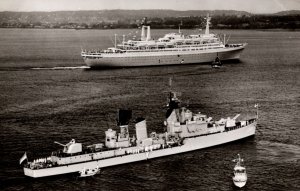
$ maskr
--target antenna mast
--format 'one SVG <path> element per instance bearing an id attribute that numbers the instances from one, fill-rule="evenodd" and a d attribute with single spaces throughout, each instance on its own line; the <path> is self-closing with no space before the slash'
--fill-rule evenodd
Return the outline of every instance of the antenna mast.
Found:
<path id="1" fill-rule="evenodd" d="M 172 77 L 170 77 L 169 80 L 169 87 L 171 93 L 172 83 Z"/>
<path id="2" fill-rule="evenodd" d="M 181 20 L 181 23 L 179 25 L 179 32 L 178 30 L 179 34 L 181 34 L 180 26 L 183 25 Z"/>
<path id="3" fill-rule="evenodd" d="M 117 34 L 115 34 L 115 41 L 114 45 L 116 49 L 117 44 L 117 40 L 116 37 L 117 39 Z"/>
<path id="4" fill-rule="evenodd" d="M 209 35 L 209 26 L 211 18 L 209 16 L 209 12 L 207 15 L 206 22 L 207 20 L 206 25 L 205 35 Z"/>
<path id="5" fill-rule="evenodd" d="M 256 117 L 258 120 L 258 104 L 254 104 L 256 105 L 254 106 L 256 109 Z"/>

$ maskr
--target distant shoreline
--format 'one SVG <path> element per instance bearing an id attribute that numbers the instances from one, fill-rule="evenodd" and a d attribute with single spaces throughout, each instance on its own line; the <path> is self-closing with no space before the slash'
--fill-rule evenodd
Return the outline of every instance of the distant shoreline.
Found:
<path id="1" fill-rule="evenodd" d="M 102 31 L 111 30 L 130 30 L 135 28 L 122 28 L 104 29 L 92 28 L 88 29 L 84 29 L 66 28 L 29 28 L 11 27 L 0 27 L 0 31 L 2 29 L 22 29 L 29 30 L 27 29 L 38 30 L 104 30 Z M 263 31 L 274 31 L 272 32 L 281 31 L 287 31 L 296 32 L 300 31 L 300 28 L 296 29 L 280 28 L 273 29 L 275 28 L 269 29 L 248 29 L 230 28 L 221 28 L 223 29 L 215 28 L 209 28 L 212 30 L 246 30 Z M 151 29 L 154 30 L 174 30 L 174 28 L 154 28 L 156 29 Z M 184 29 L 184 28 L 181 30 L 194 30 L 192 29 Z"/>
<path id="2" fill-rule="evenodd" d="M 152 29 L 178 29 L 179 25 L 181 29 L 186 29 L 205 28 L 205 19 L 208 13 L 211 17 L 211 28 L 214 29 L 294 29 L 300 29 L 300 10 L 286 11 L 273 14 L 253 14 L 243 11 L 226 10 L 204 11 L 197 10 L 193 11 L 157 10 L 102 10 L 98 11 L 69 11 L 47 12 L 0 12 L 0 28 L 46 28 L 77 29 L 126 29 L 138 28 L 142 25 L 150 25 Z"/>

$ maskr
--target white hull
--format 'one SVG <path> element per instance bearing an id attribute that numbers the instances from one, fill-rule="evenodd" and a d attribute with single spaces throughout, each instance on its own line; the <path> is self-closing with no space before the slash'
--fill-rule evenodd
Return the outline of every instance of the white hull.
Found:
<path id="1" fill-rule="evenodd" d="M 240 188 L 244 187 L 246 185 L 246 181 L 233 181 L 235 185 L 236 186 Z"/>
<path id="2" fill-rule="evenodd" d="M 156 150 L 152 150 L 152 151 L 134 154 L 130 154 L 121 156 L 104 159 L 89 161 L 85 162 L 54 167 L 49 168 L 37 169 L 24 168 L 24 174 L 28 176 L 36 178 L 63 174 L 72 173 L 80 171 L 84 168 L 94 168 L 97 166 L 100 168 L 106 167 L 128 163 L 166 156 L 201 149 L 218 145 L 234 141 L 255 135 L 256 125 L 256 121 L 244 127 L 229 131 L 225 131 L 221 133 L 219 133 L 202 136 L 190 138 L 185 138 L 182 145 L 174 147 Z"/>
<path id="3" fill-rule="evenodd" d="M 106 54 L 99 56 L 89 57 L 85 57 L 83 54 L 84 61 L 88 66 L 96 68 L 117 67 L 128 67 L 149 66 L 172 65 L 192 64 L 201 63 L 205 63 L 212 62 L 218 56 L 220 60 L 224 60 L 239 59 L 242 52 L 246 45 L 247 44 L 237 47 L 230 47 L 210 49 L 184 51 L 180 50 L 166 51 L 140 52 L 128 52 L 116 54 Z"/>
<path id="4" fill-rule="evenodd" d="M 233 182 L 235 185 L 236 186 L 240 188 L 244 187 L 245 186 L 247 181 L 247 177 L 246 173 L 242 173 L 244 174 L 238 174 L 233 177 Z"/>

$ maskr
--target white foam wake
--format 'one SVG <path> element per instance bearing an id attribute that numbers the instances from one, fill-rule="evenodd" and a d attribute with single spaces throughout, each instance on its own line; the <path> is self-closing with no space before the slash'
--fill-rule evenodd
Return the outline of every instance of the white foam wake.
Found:
<path id="1" fill-rule="evenodd" d="M 53 67 L 49 68 L 45 67 L 40 67 L 30 68 L 33 70 L 66 70 L 81 69 L 88 69 L 91 67 L 85 66 L 73 66 L 75 67 L 69 66 L 71 67 Z"/>

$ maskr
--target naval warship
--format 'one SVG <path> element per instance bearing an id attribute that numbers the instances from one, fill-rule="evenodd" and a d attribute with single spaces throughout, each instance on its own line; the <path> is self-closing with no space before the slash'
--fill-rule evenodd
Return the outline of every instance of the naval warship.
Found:
<path id="1" fill-rule="evenodd" d="M 141 36 L 140 40 L 131 40 L 125 41 L 125 36 L 123 35 L 123 42 L 117 45 L 117 39 L 115 34 L 115 43 L 114 47 L 107 48 L 106 50 L 82 50 L 81 55 L 84 61 L 89 67 L 94 68 L 130 67 L 147 66 L 174 65 L 192 64 L 201 63 L 210 63 L 215 60 L 216 56 L 218 55 L 220 60 L 226 60 L 239 59 L 242 52 L 248 43 L 242 43 L 228 44 L 225 39 L 226 39 L 224 34 L 223 42 L 220 37 L 214 34 L 210 33 L 209 27 L 211 18 L 208 15 L 206 19 L 206 27 L 204 35 L 200 33 L 185 35 L 179 29 L 178 33 L 170 33 L 166 34 L 161 38 L 155 40 L 151 38 L 150 26 L 142 25 L 141 30 Z"/>
<path id="2" fill-rule="evenodd" d="M 132 110 L 119 110 L 118 119 L 119 132 L 109 128 L 105 133 L 105 141 L 91 145 L 84 146 L 73 139 L 68 144 L 63 144 L 55 142 L 64 148 L 54 152 L 48 157 L 33 160 L 29 161 L 26 154 L 19 160 L 21 165 L 23 162 L 24 175 L 34 178 L 80 172 L 84 169 L 94 169 L 135 162 L 197 150 L 222 144 L 238 140 L 255 135 L 257 123 L 257 116 L 253 118 L 244 120 L 238 120 L 239 114 L 232 118 L 222 118 L 217 121 L 213 121 L 211 117 L 201 113 L 194 113 L 182 105 L 175 92 L 169 92 L 167 109 L 164 124 L 165 133 L 159 133 L 153 132 L 148 134 L 146 120 L 143 118 L 136 119 L 134 123 L 135 131 L 136 135 L 130 136 L 129 131 L 129 122 L 132 116 Z"/>

